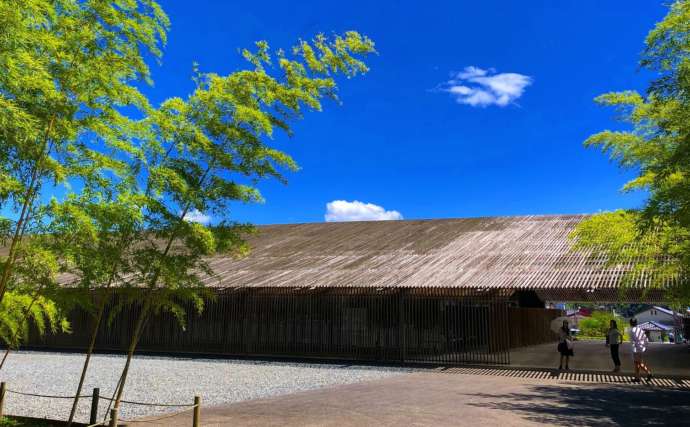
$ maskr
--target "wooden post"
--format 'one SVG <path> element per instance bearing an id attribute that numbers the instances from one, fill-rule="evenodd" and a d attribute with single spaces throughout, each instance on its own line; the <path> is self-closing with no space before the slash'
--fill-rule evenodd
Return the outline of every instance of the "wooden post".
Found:
<path id="1" fill-rule="evenodd" d="M 110 412 L 110 418 L 109 427 L 117 427 L 118 410 L 116 408 L 112 408 Z"/>
<path id="2" fill-rule="evenodd" d="M 199 427 L 200 425 L 200 418 L 201 400 L 200 396 L 196 396 L 195 395 L 194 400 L 193 421 L 193 427 Z"/>
<path id="3" fill-rule="evenodd" d="M 99 400 L 100 389 L 98 388 L 94 388 L 93 390 L 91 404 L 90 419 L 89 424 L 93 424 L 97 423 Z"/>
<path id="4" fill-rule="evenodd" d="M 4 416 L 3 415 L 3 412 L 4 400 L 6 389 L 6 383 L 4 382 L 0 382 L 0 417 Z"/>

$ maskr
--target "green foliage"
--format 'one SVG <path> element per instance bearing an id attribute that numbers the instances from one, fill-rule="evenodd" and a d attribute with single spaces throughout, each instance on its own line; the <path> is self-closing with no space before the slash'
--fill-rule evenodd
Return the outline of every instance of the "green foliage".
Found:
<path id="1" fill-rule="evenodd" d="M 261 202 L 262 198 L 256 185 L 262 179 L 272 178 L 285 182 L 284 171 L 297 169 L 295 161 L 287 154 L 268 144 L 277 129 L 292 135 L 290 122 L 302 118 L 305 110 L 321 111 L 323 98 L 336 99 L 334 74 L 353 77 L 369 70 L 359 57 L 375 52 L 373 42 L 353 31 L 331 37 L 319 35 L 310 42 L 300 41 L 289 56 L 282 49 L 272 54 L 266 42 L 257 42 L 255 51 L 243 50 L 242 54 L 251 67 L 225 75 L 195 71 L 196 89 L 186 99 L 172 98 L 165 101 L 144 120 L 143 124 L 149 131 L 141 146 L 142 156 L 130 168 L 139 174 L 133 182 L 142 184 L 137 193 L 145 197 L 144 211 L 146 228 L 131 251 L 133 273 L 128 280 L 133 300 L 142 286 L 152 290 L 148 303 L 152 312 L 171 311 L 184 325 L 184 313 L 179 304 L 179 300 L 192 300 L 199 311 L 203 308 L 203 300 L 198 298 L 214 275 L 207 263 L 208 257 L 219 252 L 232 256 L 241 256 L 249 251 L 242 237 L 253 230 L 251 226 L 229 221 L 231 203 Z M 212 227 L 187 221 L 187 215 L 192 212 L 211 213 L 218 224 Z"/>
<path id="2" fill-rule="evenodd" d="M 33 325 L 39 334 L 62 332 L 70 332 L 70 326 L 63 313 L 53 301 L 42 296 L 22 294 L 15 291 L 9 291 L 0 303 L 0 339 L 9 347 L 16 348 L 22 341 L 28 337 L 30 326 Z"/>
<path id="3" fill-rule="evenodd" d="M 143 205 L 143 197 L 132 193 L 125 186 L 119 186 L 117 194 L 110 191 L 99 191 L 87 186 L 80 195 L 70 194 L 61 203 L 53 199 L 48 207 L 46 216 L 50 222 L 50 233 L 45 239 L 48 247 L 61 254 L 60 261 L 62 270 L 75 274 L 78 278 L 72 283 L 85 289 L 92 289 L 117 281 L 123 281 L 122 276 L 128 273 L 127 262 L 128 251 L 138 238 L 144 226 Z"/>
<path id="4" fill-rule="evenodd" d="M 690 285 L 687 280 L 690 263 L 690 95 L 690 0 L 679 0 L 672 4 L 668 14 L 647 36 L 640 66 L 656 73 L 645 94 L 629 91 L 608 93 L 597 98 L 597 103 L 612 107 L 619 113 L 620 119 L 629 125 L 629 130 L 619 131 L 605 130 L 590 137 L 584 145 L 601 149 L 622 167 L 633 170 L 637 176 L 625 185 L 624 191 L 643 190 L 649 195 L 641 209 L 604 213 L 583 222 L 573 234 L 578 250 L 591 250 L 594 255 L 606 255 L 610 265 L 621 265 L 630 271 L 627 277 L 643 274 L 654 287 L 665 287 L 675 281 L 679 286 L 669 291 L 669 298 L 679 303 L 690 302 Z"/>
<path id="5" fill-rule="evenodd" d="M 46 185 L 74 184 L 77 178 L 85 183 L 98 182 L 106 186 L 112 171 L 119 171 L 128 166 L 122 159 L 123 155 L 136 155 L 136 148 L 132 141 L 138 133 L 138 124 L 122 113 L 122 107 L 130 106 L 146 112 L 149 104 L 137 87 L 139 82 L 148 81 L 150 72 L 145 60 L 148 55 L 159 56 L 168 23 L 167 18 L 158 5 L 150 0 L 83 1 L 79 0 L 27 0 L 19 2 L 12 0 L 0 0 L 0 25 L 3 35 L 0 39 L 0 208 L 12 210 L 11 219 L 3 219 L 3 230 L 11 229 L 9 252 L 0 265 L 0 300 L 12 281 L 13 267 L 19 257 L 24 235 L 35 234 L 37 225 L 41 224 L 39 194 Z"/>
<path id="6" fill-rule="evenodd" d="M 624 319 L 618 316 L 614 316 L 612 313 L 605 311 L 593 311 L 590 317 L 586 317 L 580 320 L 578 327 L 580 330 L 580 335 L 587 337 L 592 337 L 603 338 L 606 336 L 610 326 L 610 321 L 613 320 L 617 321 L 618 328 L 621 332 L 623 334 L 625 324 L 624 323 Z"/>
<path id="7" fill-rule="evenodd" d="M 144 113 L 149 110 L 148 100 L 137 89 L 142 81 L 151 81 L 146 56 L 160 56 L 168 23 L 166 16 L 153 0 L 94 1 L 90 0 L 0 0 L 0 27 L 3 35 L 0 39 L 0 210 L 10 213 L 7 218 L 0 218 L 0 241 L 10 249 L 0 260 L 0 304 L 2 308 L 0 330 L 4 341 L 16 347 L 24 336 L 29 323 L 35 324 L 39 332 L 67 330 L 56 304 L 66 309 L 78 301 L 74 293 L 55 292 L 57 274 L 78 270 L 70 267 L 79 262 L 89 263 L 78 280 L 81 284 L 92 283 L 109 264 L 97 265 L 113 252 L 86 252 L 84 242 L 94 235 L 93 229 L 85 226 L 90 215 L 103 219 L 77 202 L 97 198 L 89 193 L 80 200 L 68 199 L 62 207 L 41 205 L 41 190 L 50 191 L 51 186 L 83 185 L 87 188 L 110 188 L 117 184 L 115 177 L 129 172 L 128 156 L 138 156 L 135 140 L 140 133 L 140 124 L 123 113 L 126 107 L 133 107 Z M 100 244 L 100 251 L 108 245 Z"/>
<path id="8" fill-rule="evenodd" d="M 55 427 L 59 424 L 46 420 L 38 419 L 22 417 L 9 417 L 0 417 L 0 427 Z M 61 422 L 59 425 L 63 425 Z"/>
<path id="9" fill-rule="evenodd" d="M 10 285 L 11 289 L 0 302 L 0 338 L 7 346 L 16 347 L 27 338 L 30 326 L 34 326 L 36 331 L 41 335 L 58 331 L 69 332 L 69 325 L 63 315 L 63 309 L 71 304 L 60 305 L 61 302 L 66 302 L 57 290 L 58 261 L 54 255 L 43 243 L 43 238 L 35 237 L 26 241 L 18 249 L 18 261 L 15 266 Z"/>
<path id="10" fill-rule="evenodd" d="M 375 52 L 373 41 L 354 31 L 300 41 L 290 51 L 271 51 L 266 41 L 257 42 L 254 50 L 242 50 L 248 68 L 225 75 L 194 70 L 195 90 L 185 98 L 170 98 L 154 109 L 139 89 L 142 82 L 152 82 L 146 57 L 160 57 L 169 24 L 166 15 L 154 0 L 25 0 L 0 0 L 0 150 L 0 210 L 11 213 L 0 221 L 0 239 L 10 250 L 0 261 L 0 334 L 14 347 L 24 337 L 29 319 L 43 332 L 68 329 L 60 312 L 79 302 L 91 308 L 89 294 L 100 289 L 100 308 L 116 287 L 122 296 L 111 317 L 124 305 L 141 303 L 140 319 L 133 330 L 130 357 L 149 313 L 170 312 L 185 326 L 184 303 L 191 301 L 198 312 L 211 295 L 206 286 L 216 280 L 207 260 L 216 253 L 242 257 L 249 249 L 244 238 L 254 228 L 230 220 L 231 205 L 263 201 L 257 185 L 264 178 L 285 182 L 285 172 L 298 169 L 294 159 L 270 143 L 277 130 L 292 136 L 291 124 L 309 111 L 321 111 L 324 98 L 337 101 L 335 76 L 354 77 L 369 71 L 362 58 Z M 55 186 L 65 186 L 72 192 L 64 199 L 43 204 L 41 194 Z M 214 216 L 214 226 L 188 221 L 196 211 Z M 57 277 L 70 278 L 71 292 L 57 292 Z"/>
<path id="11" fill-rule="evenodd" d="M 336 84 L 333 75 L 340 74 L 350 77 L 366 72 L 368 68 L 359 57 L 375 52 L 373 42 L 355 32 L 330 38 L 320 35 L 310 42 L 301 41 L 288 56 L 282 49 L 272 54 L 266 41 L 257 42 L 255 51 L 244 50 L 242 54 L 252 67 L 223 76 L 194 69 L 196 88 L 186 99 L 172 98 L 165 101 L 145 118 L 142 124 L 149 131 L 142 139 L 140 157 L 134 157 L 130 169 L 134 174 L 135 194 L 143 196 L 144 227 L 135 244 L 128 248 L 126 255 L 131 261 L 131 273 L 120 286 L 121 298 L 111 317 L 123 306 L 141 301 L 141 309 L 132 333 L 127 358 L 119 386 L 113 397 L 116 407 L 121 399 L 132 356 L 149 315 L 164 312 L 172 313 L 184 328 L 187 319 L 182 302 L 191 301 L 198 312 L 203 309 L 204 299 L 212 296 L 206 285 L 215 279 L 208 258 L 217 253 L 240 256 L 249 250 L 242 236 L 251 226 L 229 222 L 230 204 L 260 202 L 262 198 L 256 186 L 260 180 L 270 178 L 285 182 L 284 171 L 297 169 L 295 161 L 287 154 L 268 144 L 276 129 L 291 135 L 290 122 L 302 118 L 304 110 L 321 111 L 323 98 L 335 99 Z M 211 213 L 219 223 L 214 227 L 189 221 L 188 215 L 194 212 Z"/>
<path id="12" fill-rule="evenodd" d="M 17 427 L 21 426 L 21 423 L 17 420 L 6 417 L 2 417 L 1 419 L 0 417 L 0 426 L 5 427 Z"/>

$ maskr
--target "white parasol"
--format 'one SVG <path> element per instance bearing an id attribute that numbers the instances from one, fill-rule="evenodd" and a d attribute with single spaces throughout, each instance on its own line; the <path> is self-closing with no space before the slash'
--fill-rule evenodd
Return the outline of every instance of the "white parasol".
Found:
<path id="1" fill-rule="evenodd" d="M 550 322 L 550 326 L 551 330 L 555 333 L 559 333 L 562 327 L 564 321 L 568 321 L 568 319 L 566 316 L 562 316 L 554 319 Z"/>

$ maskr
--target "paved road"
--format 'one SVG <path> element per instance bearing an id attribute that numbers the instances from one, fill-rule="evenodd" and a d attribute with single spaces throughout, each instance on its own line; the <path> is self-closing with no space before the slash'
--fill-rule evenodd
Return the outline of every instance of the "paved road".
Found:
<path id="1" fill-rule="evenodd" d="M 545 426 L 582 426 L 687 425 L 690 418 L 690 391 L 641 385 L 631 385 L 572 383 L 558 380 L 426 372 L 421 372 L 356 384 L 328 388 L 204 409 L 202 413 L 202 425 L 209 426 L 424 426 Z M 188 416 L 165 419 L 158 425 L 187 426 L 192 423 Z"/>
<path id="2" fill-rule="evenodd" d="M 690 346 L 683 344 L 677 345 L 673 344 L 650 343 L 645 356 L 654 373 L 659 374 L 690 376 Z M 577 370 L 591 370 L 610 371 L 613 367 L 609 351 L 602 341 L 576 341 L 574 350 L 575 356 L 571 359 L 570 368 Z M 511 349 L 510 357 L 512 366 L 525 367 L 539 367 L 552 369 L 557 367 L 559 362 L 559 355 L 556 350 L 556 343 L 514 349 Z M 620 354 L 623 372 L 632 373 L 633 368 L 630 342 L 621 345 Z"/>

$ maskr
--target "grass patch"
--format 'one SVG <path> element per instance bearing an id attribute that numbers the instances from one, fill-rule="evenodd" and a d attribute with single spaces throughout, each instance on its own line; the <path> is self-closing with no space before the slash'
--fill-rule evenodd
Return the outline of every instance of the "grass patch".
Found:
<path id="1" fill-rule="evenodd" d="M 587 336 L 577 335 L 576 338 L 576 340 L 581 341 L 587 341 L 600 340 L 604 340 L 607 339 L 603 336 Z"/>
<path id="2" fill-rule="evenodd" d="M 0 427 L 54 427 L 59 425 L 62 426 L 62 423 L 57 424 L 50 421 L 47 421 L 23 418 L 6 417 L 2 417 L 0 420 Z"/>

